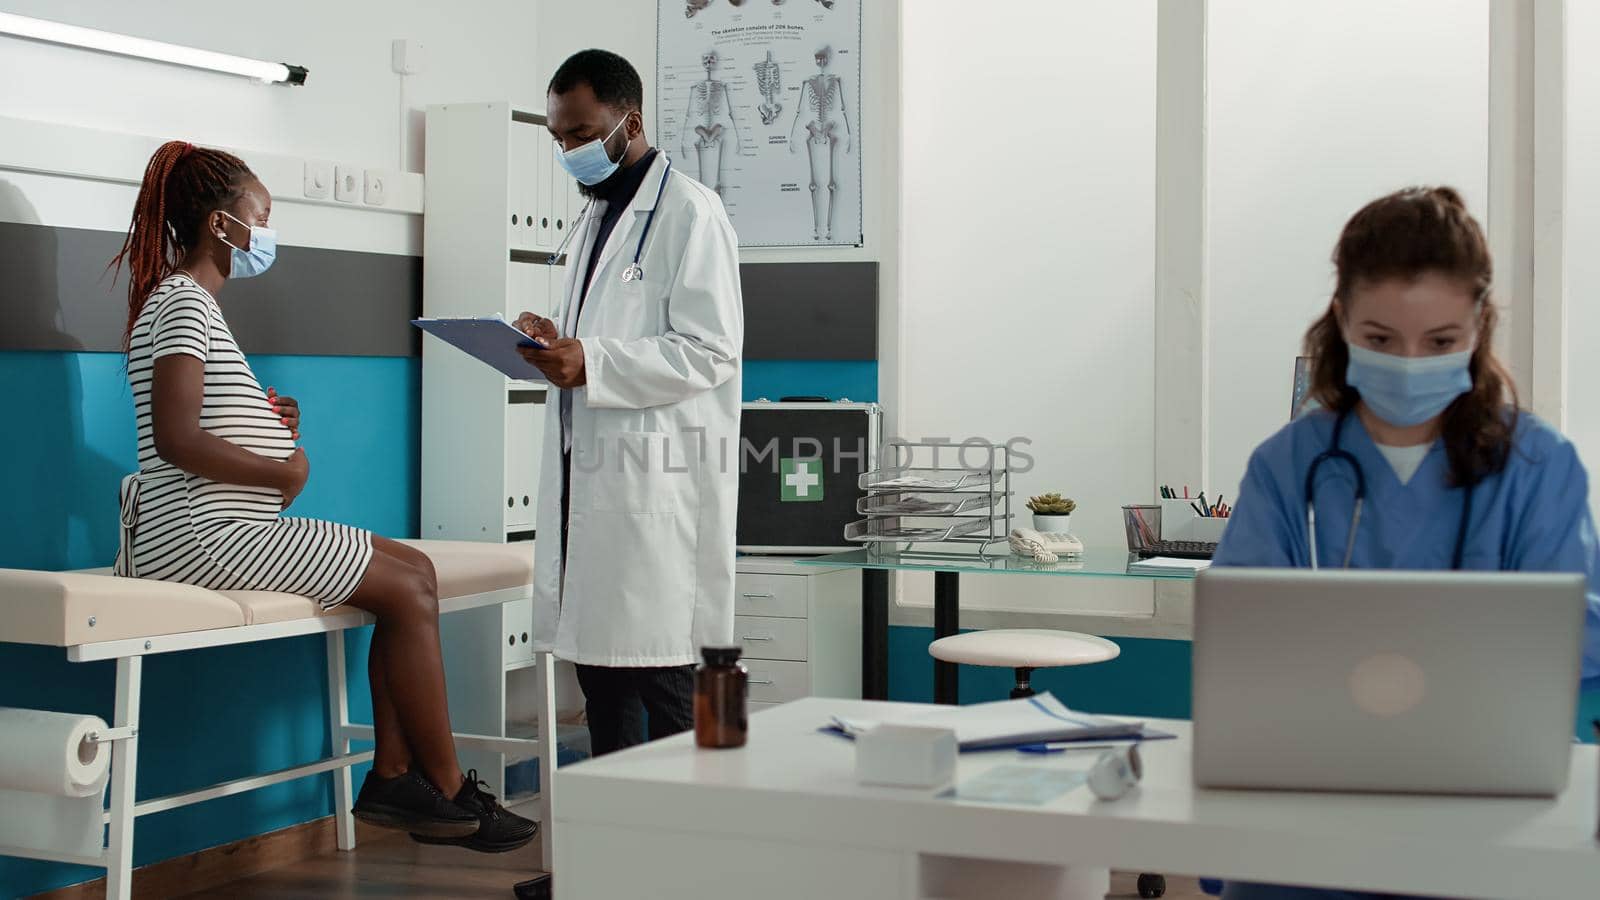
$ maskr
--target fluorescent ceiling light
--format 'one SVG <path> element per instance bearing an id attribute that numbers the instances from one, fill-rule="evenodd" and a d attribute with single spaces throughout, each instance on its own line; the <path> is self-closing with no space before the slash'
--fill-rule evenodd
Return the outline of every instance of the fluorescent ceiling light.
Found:
<path id="1" fill-rule="evenodd" d="M 29 17 L 0 12 L 0 33 L 36 40 L 238 75 L 269 83 L 304 84 L 308 70 L 299 66 L 257 60 Z"/>

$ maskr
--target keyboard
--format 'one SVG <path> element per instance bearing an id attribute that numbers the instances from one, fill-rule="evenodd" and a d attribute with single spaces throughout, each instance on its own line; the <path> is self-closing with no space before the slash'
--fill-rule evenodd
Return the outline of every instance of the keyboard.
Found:
<path id="1" fill-rule="evenodd" d="M 1185 559 L 1211 559 L 1218 545 L 1214 542 L 1182 541 L 1158 541 L 1137 551 L 1140 558 L 1166 557 Z"/>

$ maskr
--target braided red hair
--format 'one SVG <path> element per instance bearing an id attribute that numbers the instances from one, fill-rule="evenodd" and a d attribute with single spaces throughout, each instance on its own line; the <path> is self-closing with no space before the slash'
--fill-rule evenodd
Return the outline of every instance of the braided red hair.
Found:
<path id="1" fill-rule="evenodd" d="M 125 262 L 129 271 L 128 316 L 124 337 L 124 351 L 128 346 L 131 333 L 149 295 L 172 272 L 184 255 L 194 246 L 206 217 L 213 211 L 232 205 L 254 176 L 241 159 L 222 151 L 197 147 L 188 142 L 170 141 L 160 146 L 147 165 L 123 248 L 109 265 L 119 272 Z"/>

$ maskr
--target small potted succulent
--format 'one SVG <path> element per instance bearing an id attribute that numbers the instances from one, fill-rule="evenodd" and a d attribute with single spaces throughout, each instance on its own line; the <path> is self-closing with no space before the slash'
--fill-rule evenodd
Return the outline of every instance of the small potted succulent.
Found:
<path id="1" fill-rule="evenodd" d="M 1076 502 L 1069 498 L 1064 498 L 1057 492 L 1031 498 L 1026 505 L 1033 513 L 1034 530 L 1047 533 L 1069 533 L 1071 515 L 1076 508 Z"/>

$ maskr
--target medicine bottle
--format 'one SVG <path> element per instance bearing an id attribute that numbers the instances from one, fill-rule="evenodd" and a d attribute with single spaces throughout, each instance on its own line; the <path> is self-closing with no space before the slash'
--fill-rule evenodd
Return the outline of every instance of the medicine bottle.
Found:
<path id="1" fill-rule="evenodd" d="M 746 707 L 748 672 L 738 660 L 742 649 L 738 646 L 708 646 L 702 648 L 703 663 L 695 673 L 694 711 L 696 742 L 702 748 L 732 748 L 745 746 L 748 728 Z"/>

